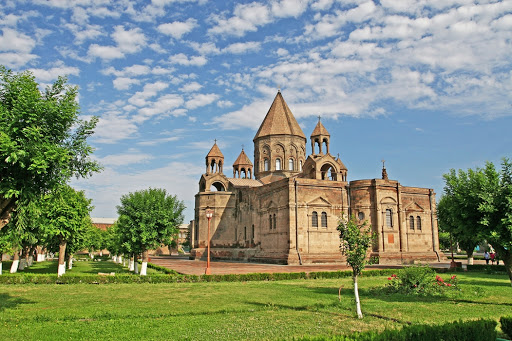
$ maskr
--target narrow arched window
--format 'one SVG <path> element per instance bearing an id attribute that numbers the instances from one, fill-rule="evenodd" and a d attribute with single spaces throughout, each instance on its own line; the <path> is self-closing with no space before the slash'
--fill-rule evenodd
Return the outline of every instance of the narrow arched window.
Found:
<path id="1" fill-rule="evenodd" d="M 321 225 L 323 228 L 327 228 L 327 214 L 326 212 L 322 212 L 321 217 Z"/>
<path id="2" fill-rule="evenodd" d="M 412 216 L 409 217 L 409 221 L 410 229 L 413 230 L 414 230 L 414 217 Z"/>
<path id="3" fill-rule="evenodd" d="M 269 171 L 269 161 L 268 159 L 264 159 L 264 171 Z"/>
<path id="4" fill-rule="evenodd" d="M 386 209 L 386 226 L 388 227 L 392 227 L 393 225 L 392 213 L 392 209 Z"/>
<path id="5" fill-rule="evenodd" d="M 289 162 L 288 167 L 289 170 L 293 171 L 294 169 L 294 161 L 291 157 L 288 161 Z"/>
<path id="6" fill-rule="evenodd" d="M 417 229 L 420 230 L 422 229 L 421 223 L 421 219 L 420 216 L 417 216 L 417 222 L 416 226 L 417 224 Z"/>
<path id="7" fill-rule="evenodd" d="M 273 218 L 274 228 L 275 230 L 277 225 L 276 222 L 276 216 L 274 213 Z"/>
<path id="8" fill-rule="evenodd" d="M 302 171 L 303 165 L 302 159 L 301 161 L 300 159 L 299 166 L 299 171 Z"/>
<path id="9" fill-rule="evenodd" d="M 237 231 L 238 233 L 237 228 L 234 229 L 235 235 L 235 241 L 239 240 L 238 239 L 238 235 Z"/>
<path id="10" fill-rule="evenodd" d="M 280 159 L 276 159 L 275 164 L 275 170 L 281 170 L 281 161 Z"/>
<path id="11" fill-rule="evenodd" d="M 269 215 L 269 228 L 271 231 L 272 227 L 272 215 Z"/>
<path id="12" fill-rule="evenodd" d="M 248 227 L 244 226 L 244 241 L 247 240 L 247 228 Z"/>
<path id="13" fill-rule="evenodd" d="M 252 232 L 251 236 L 252 236 L 251 240 L 254 241 L 255 235 L 255 227 L 253 223 L 252 228 Z"/>
<path id="14" fill-rule="evenodd" d="M 314 227 L 318 228 L 318 215 L 316 211 L 315 210 L 312 214 L 312 227 Z"/>

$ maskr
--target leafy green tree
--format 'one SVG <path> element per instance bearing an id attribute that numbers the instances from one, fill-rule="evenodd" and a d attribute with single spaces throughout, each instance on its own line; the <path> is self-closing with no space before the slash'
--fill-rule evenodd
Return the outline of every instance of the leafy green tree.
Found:
<path id="1" fill-rule="evenodd" d="M 481 212 L 479 210 L 479 206 L 482 201 L 480 197 L 483 190 L 484 178 L 482 172 L 478 169 L 474 170 L 470 169 L 466 172 L 461 170 L 457 172 L 453 168 L 449 173 L 443 175 L 445 181 L 444 194 L 441 198 L 437 207 L 438 220 L 442 230 L 448 232 L 453 236 L 453 240 L 459 244 L 460 248 L 466 251 L 468 258 L 468 264 L 473 264 L 473 253 L 476 246 L 485 238 L 482 233 L 483 229 Z"/>
<path id="2" fill-rule="evenodd" d="M 90 253 L 100 250 L 100 251 L 106 248 L 106 244 L 107 232 L 95 226 L 92 223 L 88 226 L 86 235 L 85 246 Z"/>
<path id="3" fill-rule="evenodd" d="M 5 229 L 0 229 L 0 274 L 1 276 L 3 270 L 2 259 L 3 254 L 11 254 L 13 251 L 13 247 L 11 238 L 10 233 L 12 231 Z"/>
<path id="4" fill-rule="evenodd" d="M 482 172 L 484 180 L 483 190 L 480 194 L 481 202 L 478 210 L 482 213 L 481 223 L 483 226 L 483 231 L 487 239 L 495 249 L 499 258 L 504 264 L 512 285 L 512 162 L 505 157 L 502 161 L 502 167 L 500 172 L 497 171 L 492 163 L 488 162 Z"/>
<path id="5" fill-rule="evenodd" d="M 15 73 L 0 65 L 0 229 L 9 222 L 10 216 L 18 204 L 28 202 L 66 182 L 73 176 L 84 177 L 100 170 L 99 164 L 89 158 L 93 150 L 85 141 L 92 134 L 97 122 L 96 116 L 89 121 L 79 120 L 79 106 L 77 100 L 77 87 L 66 85 L 66 78 L 61 77 L 52 85 L 47 87 L 44 92 L 40 91 L 33 75 L 29 72 Z M 20 215 L 19 223 L 24 227 L 23 218 Z"/>
<path id="6" fill-rule="evenodd" d="M 134 192 L 121 197 L 121 205 L 117 206 L 119 217 L 118 223 L 119 231 L 124 237 L 123 248 L 134 254 L 142 253 L 142 262 L 141 275 L 146 275 L 148 256 L 148 250 L 157 248 L 163 244 L 167 245 L 171 242 L 172 236 L 178 232 L 178 227 L 183 221 L 183 211 L 185 207 L 182 201 L 178 200 L 176 196 L 168 195 L 164 189 L 154 189 L 151 188 Z"/>
<path id="7" fill-rule="evenodd" d="M 87 229 L 90 224 L 90 219 L 89 214 L 92 209 L 91 202 L 85 195 L 83 191 L 77 191 L 68 185 L 64 185 L 51 192 L 44 197 L 42 212 L 44 226 L 49 239 L 51 240 L 50 244 L 54 246 L 58 245 L 59 255 L 59 259 L 58 276 L 65 274 L 65 262 L 66 248 L 69 244 L 68 256 L 79 249 L 84 247 L 83 243 Z"/>
<path id="8" fill-rule="evenodd" d="M 374 238 L 374 235 L 371 230 L 371 226 L 367 226 L 367 221 L 364 221 L 363 224 L 359 224 L 355 216 L 351 216 L 349 220 L 341 219 L 337 228 L 340 234 L 340 249 L 343 255 L 345 255 L 347 262 L 352 269 L 355 299 L 358 318 L 363 318 L 360 302 L 358 288 L 358 277 L 367 264 L 368 260 L 367 254 Z"/>

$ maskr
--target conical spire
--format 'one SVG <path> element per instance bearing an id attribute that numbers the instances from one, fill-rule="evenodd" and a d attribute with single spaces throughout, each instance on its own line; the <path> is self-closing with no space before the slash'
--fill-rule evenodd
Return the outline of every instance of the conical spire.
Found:
<path id="1" fill-rule="evenodd" d="M 234 163 L 233 166 L 244 165 L 253 165 L 249 158 L 248 157 L 245 153 L 243 149 L 242 150 L 238 157 Z"/>
<path id="2" fill-rule="evenodd" d="M 211 149 L 207 155 L 206 157 L 219 157 L 224 158 L 223 154 L 222 153 L 216 143 L 216 139 L 215 142 Z"/>
<path id="3" fill-rule="evenodd" d="M 264 136 L 275 135 L 292 135 L 306 138 L 303 132 L 292 113 L 282 96 L 279 90 L 276 96 L 258 131 L 255 136 L 254 140 Z"/>
<path id="4" fill-rule="evenodd" d="M 330 135 L 327 130 L 323 125 L 321 122 L 320 117 L 319 115 L 318 120 L 318 122 L 311 135 L 311 137 L 316 136 L 330 136 Z"/>

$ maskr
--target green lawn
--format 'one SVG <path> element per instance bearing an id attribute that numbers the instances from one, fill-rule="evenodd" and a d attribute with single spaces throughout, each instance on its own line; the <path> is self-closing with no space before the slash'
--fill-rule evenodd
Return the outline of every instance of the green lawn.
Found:
<path id="1" fill-rule="evenodd" d="M 490 318 L 497 319 L 512 312 L 512 290 L 507 275 L 490 275 L 482 273 L 458 273 L 461 293 L 441 297 L 425 298 L 400 295 L 383 295 L 373 288 L 383 287 L 387 281 L 387 277 L 364 277 L 360 279 L 360 289 L 364 319 L 359 321 L 355 316 L 351 279 L 307 280 L 279 281 L 274 282 L 143 284 L 115 284 L 99 285 L 87 284 L 65 285 L 0 285 L 0 340 L 32 339 L 49 340 L 97 340 L 112 339 L 135 340 L 143 339 L 162 340 L 223 340 L 288 339 L 305 335 L 347 334 L 352 332 L 389 327 L 399 328 L 406 323 L 440 323 L 461 319 Z M 338 287 L 342 285 L 342 301 L 338 302 Z"/>

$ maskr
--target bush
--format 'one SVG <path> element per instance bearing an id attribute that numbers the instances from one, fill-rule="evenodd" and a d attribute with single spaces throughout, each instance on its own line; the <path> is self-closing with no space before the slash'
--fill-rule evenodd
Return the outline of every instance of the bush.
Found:
<path id="1" fill-rule="evenodd" d="M 467 270 L 470 271 L 485 271 L 486 273 L 505 272 L 506 272 L 505 266 L 503 265 L 491 265 L 479 264 L 476 264 L 472 265 L 467 265 Z"/>
<path id="2" fill-rule="evenodd" d="M 445 281 L 440 276 L 436 274 L 434 270 L 427 266 L 411 266 L 399 270 L 396 274 L 392 274 L 388 279 L 389 281 L 386 287 L 390 293 L 391 292 L 406 294 L 429 294 L 438 293 L 446 287 L 450 287 L 457 288 L 457 277 L 454 275 Z"/>
<path id="3" fill-rule="evenodd" d="M 314 340 L 319 341 L 323 340 L 338 341 L 390 341 L 406 341 L 411 340 L 434 341 L 444 340 L 445 341 L 471 341 L 475 340 L 486 341 L 496 341 L 496 329 L 497 322 L 493 320 L 476 320 L 474 321 L 457 321 L 441 325 L 415 325 L 407 326 L 399 330 L 392 329 L 388 329 L 381 332 L 370 331 L 344 336 L 343 335 L 337 336 L 309 338 L 304 338 L 301 340 Z"/>
<path id="4" fill-rule="evenodd" d="M 504 333 L 510 338 L 512 339 L 512 316 L 508 316 L 506 317 L 504 316 L 500 318 L 501 328 Z"/>

